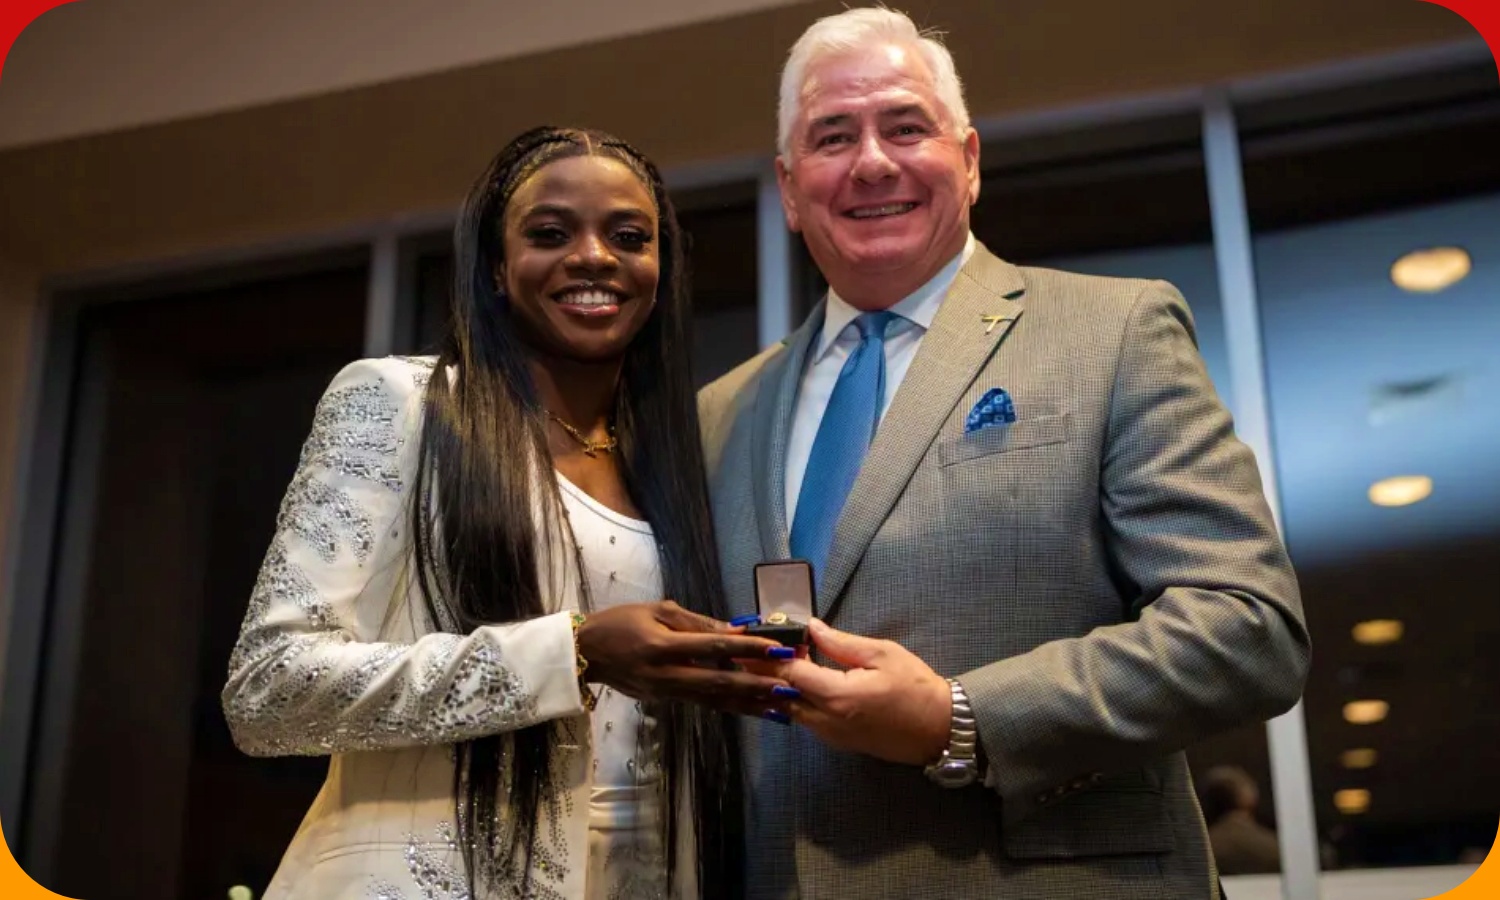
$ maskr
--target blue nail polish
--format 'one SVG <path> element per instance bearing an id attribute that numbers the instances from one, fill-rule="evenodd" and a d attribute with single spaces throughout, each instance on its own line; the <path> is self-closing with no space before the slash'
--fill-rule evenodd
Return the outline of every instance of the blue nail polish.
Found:
<path id="1" fill-rule="evenodd" d="M 772 659 L 785 660 L 795 659 L 796 655 L 796 651 L 794 648 L 782 646 L 776 646 L 767 649 L 767 656 Z"/>
<path id="2" fill-rule="evenodd" d="M 749 614 L 736 617 L 730 620 L 729 623 L 732 627 L 736 627 L 760 623 L 760 617 L 755 614 Z"/>
<path id="3" fill-rule="evenodd" d="M 780 712 L 772 710 L 768 710 L 761 714 L 764 719 L 784 725 L 788 725 L 792 722 L 790 716 Z"/>
<path id="4" fill-rule="evenodd" d="M 777 685 L 772 688 L 771 694 L 775 697 L 795 700 L 801 698 L 801 694 L 799 690 L 794 687 Z"/>

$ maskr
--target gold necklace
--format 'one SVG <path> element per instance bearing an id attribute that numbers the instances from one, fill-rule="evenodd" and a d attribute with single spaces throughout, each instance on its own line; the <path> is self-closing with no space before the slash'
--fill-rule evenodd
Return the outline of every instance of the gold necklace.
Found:
<path id="1" fill-rule="evenodd" d="M 581 445 L 585 454 L 590 457 L 596 457 L 599 452 L 611 453 L 618 447 L 618 441 L 611 427 L 608 436 L 605 440 L 596 441 L 588 438 L 579 430 L 549 410 L 547 414 L 550 419 L 559 425 L 576 441 Z"/>

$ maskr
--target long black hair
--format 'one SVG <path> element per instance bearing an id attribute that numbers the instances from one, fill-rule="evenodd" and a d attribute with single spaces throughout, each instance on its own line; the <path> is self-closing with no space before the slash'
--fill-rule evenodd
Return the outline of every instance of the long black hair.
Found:
<path id="1" fill-rule="evenodd" d="M 665 595 L 690 609 L 720 619 L 728 618 L 715 549 L 690 367 L 689 300 L 683 236 L 659 171 L 641 153 L 617 137 L 591 130 L 540 126 L 515 138 L 497 155 L 469 193 L 455 229 L 451 317 L 426 394 L 417 480 L 409 513 L 417 583 L 435 627 L 463 635 L 482 625 L 537 617 L 558 610 L 556 571 L 577 563 L 547 448 L 545 417 L 528 367 L 529 351 L 517 334 L 508 299 L 495 280 L 505 256 L 503 216 L 515 189 L 543 167 L 559 159 L 587 155 L 611 157 L 630 168 L 653 195 L 658 214 L 660 272 L 656 307 L 625 352 L 613 409 L 624 486 L 656 534 Z M 567 724 L 555 721 L 460 744 L 455 757 L 456 813 L 472 895 L 499 877 L 529 879 L 553 750 Z M 692 790 L 699 885 L 738 893 L 744 868 L 738 830 L 741 800 L 731 768 L 736 752 L 734 726 L 724 716 L 687 704 L 653 704 L 646 710 L 662 723 L 661 836 L 669 878 L 675 879 L 682 791 Z M 553 572 L 553 584 L 542 584 L 539 572 Z M 503 767 L 511 772 L 508 785 L 499 783 Z"/>

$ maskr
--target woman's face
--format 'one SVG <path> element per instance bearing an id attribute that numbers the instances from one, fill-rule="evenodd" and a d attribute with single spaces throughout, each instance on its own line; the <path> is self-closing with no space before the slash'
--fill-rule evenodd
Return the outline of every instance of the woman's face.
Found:
<path id="1" fill-rule="evenodd" d="M 618 359 L 652 313 L 660 273 L 657 214 L 651 193 L 631 169 L 616 159 L 596 155 L 561 158 L 542 167 L 515 190 L 503 214 L 504 258 L 498 277 L 509 297 L 523 338 L 540 352 L 572 360 L 590 362 Z"/>

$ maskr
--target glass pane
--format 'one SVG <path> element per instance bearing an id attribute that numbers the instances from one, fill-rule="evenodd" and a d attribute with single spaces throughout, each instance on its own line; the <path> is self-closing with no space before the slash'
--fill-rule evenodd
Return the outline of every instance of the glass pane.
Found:
<path id="1" fill-rule="evenodd" d="M 413 250 L 410 276 L 415 296 L 415 339 L 409 348 L 403 348 L 402 352 L 418 355 L 436 355 L 449 322 L 452 275 L 452 252 L 447 243 L 434 237 L 420 240 L 420 248 Z"/>
<path id="2" fill-rule="evenodd" d="M 1199 346 L 1214 384 L 1227 404 L 1231 403 L 1226 347 L 1198 118 L 1187 116 L 1045 136 L 982 148 L 985 169 L 980 198 L 973 215 L 974 232 L 990 249 L 1010 261 L 1096 275 L 1169 280 L 1185 295 L 1194 316 Z M 1188 748 L 1188 756 L 1200 793 L 1215 850 L 1225 874 L 1270 873 L 1273 895 L 1280 867 L 1275 845 L 1275 814 L 1264 725 L 1251 723 Z"/>
<path id="3" fill-rule="evenodd" d="M 326 759 L 252 759 L 234 748 L 219 704 L 230 654 L 317 400 L 338 368 L 361 354 L 368 269 L 359 264 L 229 287 L 85 307 L 79 323 L 81 385 L 74 403 L 63 531 L 72 536 L 62 542 L 53 594 L 43 697 L 54 726 L 43 726 L 27 811 L 30 862 L 53 876 L 47 886 L 68 896 L 221 897 L 235 883 L 263 891 L 324 776 Z"/>
<path id="4" fill-rule="evenodd" d="M 758 279 L 756 183 L 744 183 L 674 196 L 681 225 L 687 237 L 694 315 L 694 373 L 697 386 L 703 386 L 759 352 L 757 304 Z"/>
<path id="5" fill-rule="evenodd" d="M 1490 399 L 1500 394 L 1500 153 L 1500 91 L 1491 66 L 1485 79 L 1464 71 L 1247 112 L 1244 149 L 1273 425 L 1285 528 L 1300 577 L 1315 649 L 1306 705 L 1314 794 L 1326 868 L 1386 867 L 1476 862 L 1494 841 L 1500 778 L 1492 761 L 1500 733 L 1500 666 L 1491 648 L 1500 633 L 1500 455 L 1500 411 Z"/>

